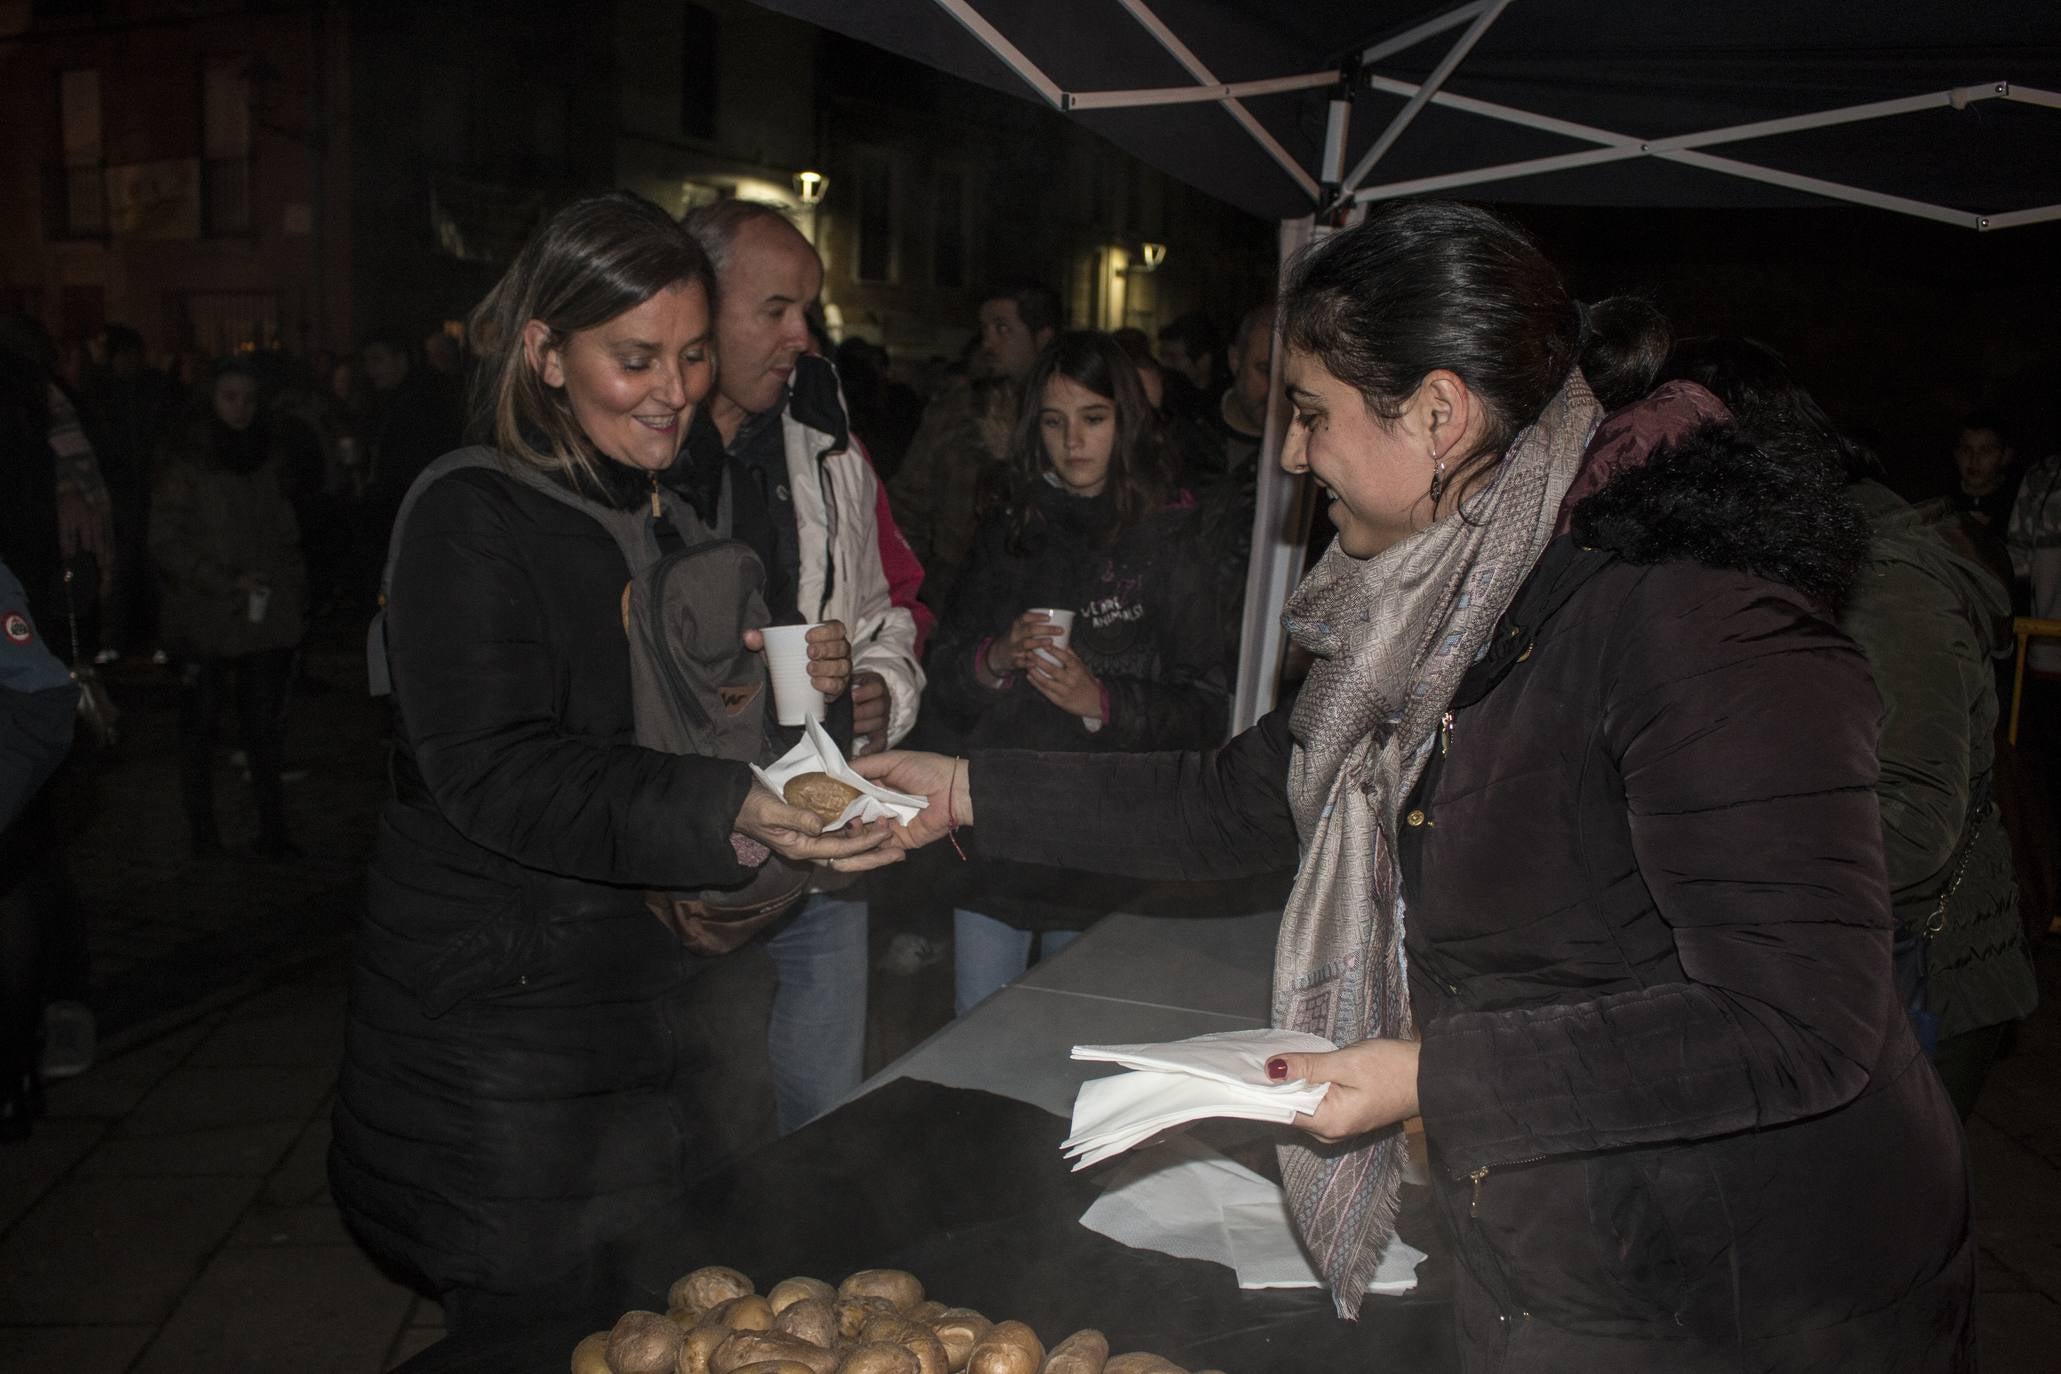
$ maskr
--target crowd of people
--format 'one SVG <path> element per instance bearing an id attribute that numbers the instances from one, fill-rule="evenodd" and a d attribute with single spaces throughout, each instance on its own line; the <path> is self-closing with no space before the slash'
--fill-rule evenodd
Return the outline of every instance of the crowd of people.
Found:
<path id="1" fill-rule="evenodd" d="M 1274 1020 L 1342 1047 L 1277 1066 L 1334 1088 L 1281 1163 L 1301 1234 L 1347 1309 L 1393 1226 L 1406 1118 L 1421 1116 L 1457 1267 L 1462 1345 L 1510 1367 L 1685 1367 L 1747 1349 L 1764 1362 L 1953 1369 L 1968 1351 L 1973 1265 L 1958 1126 L 2036 995 L 2028 951 L 2055 912 L 2047 770 L 2061 732 L 2061 642 L 2034 647 L 2019 751 L 2000 746 L 2014 611 L 2061 616 L 2061 455 L 2025 467 L 2004 421 L 1969 416 L 1937 498 L 1909 504 L 1772 351 L 1747 339 L 1682 339 L 1643 301 L 1577 302 L 1524 234 L 1486 212 L 1431 201 L 1392 208 L 1304 255 L 1279 301 L 1254 302 L 1225 334 L 1197 313 L 1148 334 L 1072 329 L 1048 286 L 1013 279 L 980 302 L 967 357 L 917 390 L 876 342 L 824 336 L 818 251 L 780 210 L 733 199 L 673 217 L 620 193 L 573 203 L 544 222 L 458 336 L 373 336 L 349 359 L 252 354 L 154 372 L 134 331 L 112 326 L 70 370 L 29 320 L 0 328 L 8 449 L 0 553 L 23 589 L 8 624 L 7 893 L 0 915 L 0 1130 L 26 1134 L 43 1074 L 78 1070 L 57 1033 L 85 995 L 79 927 L 46 799 L 63 665 L 161 664 L 179 683 L 182 793 L 195 860 L 223 861 L 213 790 L 224 698 L 232 694 L 259 822 L 254 859 L 291 861 L 285 709 L 311 625 L 384 611 L 376 643 L 393 699 L 392 767 L 359 928 L 330 1174 L 354 1235 L 467 1329 L 611 1285 L 610 1245 L 712 1168 L 831 1110 L 862 1076 L 872 900 L 936 905 L 935 926 L 897 914 L 907 959 L 950 953 L 961 1014 L 1155 881 L 1294 873 L 1275 973 Z M 863 772 L 932 802 L 916 823 L 840 828 L 754 784 L 747 759 L 657 750 L 631 599 L 652 567 L 715 536 L 748 548 L 747 647 L 766 626 L 803 625 L 827 729 Z M 1323 494 L 1310 570 L 1283 613 L 1302 668 L 1279 709 L 1226 744 L 1269 403 L 1278 372 L 1291 415 L 1280 462 Z M 689 949 L 646 894 L 742 890 L 782 863 L 807 875 L 731 955 Z"/>

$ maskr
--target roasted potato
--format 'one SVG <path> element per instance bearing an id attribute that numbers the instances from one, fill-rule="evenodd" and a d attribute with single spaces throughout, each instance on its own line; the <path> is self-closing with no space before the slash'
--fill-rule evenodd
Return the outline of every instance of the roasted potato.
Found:
<path id="1" fill-rule="evenodd" d="M 964 1308 L 950 1308 L 929 1323 L 947 1352 L 948 1366 L 955 1373 L 964 1370 L 974 1347 L 986 1337 L 994 1324 L 975 1310 Z"/>
<path id="2" fill-rule="evenodd" d="M 775 1331 L 798 1337 L 820 1347 L 829 1348 L 839 1343 L 840 1335 L 837 1313 L 832 1301 L 816 1297 L 808 1297 L 793 1302 L 777 1311 L 774 1326 Z"/>
<path id="3" fill-rule="evenodd" d="M 890 1342 L 901 1345 L 917 1356 L 921 1374 L 950 1374 L 948 1357 L 943 1347 L 930 1327 L 896 1314 L 882 1314 L 867 1320 L 861 1332 L 862 1340 L 870 1342 Z"/>
<path id="4" fill-rule="evenodd" d="M 856 1298 L 875 1297 L 887 1301 L 898 1311 L 906 1311 L 924 1301 L 925 1295 L 921 1282 L 908 1272 L 894 1269 L 867 1269 L 850 1274 L 838 1287 L 839 1298 Z"/>
<path id="5" fill-rule="evenodd" d="M 848 783 L 822 772 L 812 772 L 799 775 L 789 780 L 783 788 L 783 797 L 788 803 L 814 812 L 826 822 L 835 822 L 850 803 L 862 794 Z"/>
<path id="6" fill-rule="evenodd" d="M 748 1294 L 730 1300 L 715 1307 L 709 1314 L 709 1319 L 717 1321 L 735 1331 L 771 1331 L 774 1324 L 774 1313 L 767 1299 L 758 1294 Z"/>
<path id="7" fill-rule="evenodd" d="M 1181 1367 L 1158 1355 L 1147 1352 L 1133 1352 L 1113 1357 L 1102 1366 L 1103 1374 L 1187 1374 Z"/>
<path id="8" fill-rule="evenodd" d="M 1109 1343 L 1101 1331 L 1086 1328 L 1066 1338 L 1051 1350 L 1042 1365 L 1040 1374 L 1103 1374 L 1109 1355 Z"/>
<path id="9" fill-rule="evenodd" d="M 784 1312 L 788 1306 L 799 1300 L 810 1298 L 820 1299 L 827 1303 L 834 1302 L 838 1293 L 832 1286 L 820 1280 L 808 1277 L 797 1276 L 782 1280 L 772 1288 L 766 1296 L 776 1315 Z"/>
<path id="10" fill-rule="evenodd" d="M 662 1313 L 634 1310 L 624 1313 L 608 1335 L 605 1348 L 606 1365 L 611 1374 L 675 1374 L 677 1353 L 685 1333 Z"/>
<path id="11" fill-rule="evenodd" d="M 672 1308 L 689 1308 L 707 1312 L 727 1301 L 756 1292 L 752 1281 L 740 1271 L 723 1266 L 706 1266 L 688 1273 L 674 1282 L 668 1293 L 668 1305 Z"/>
<path id="12" fill-rule="evenodd" d="M 606 1348 L 610 1332 L 601 1330 L 583 1338 L 573 1349 L 570 1362 L 570 1374 L 609 1374 L 606 1359 Z"/>
<path id="13" fill-rule="evenodd" d="M 773 1361 L 786 1361 L 808 1366 L 816 1374 L 833 1374 L 839 1361 L 835 1354 L 798 1337 L 774 1331 L 737 1331 L 715 1350 L 709 1361 L 710 1374 L 728 1374 L 750 1365 Z"/>
<path id="14" fill-rule="evenodd" d="M 895 1313 L 895 1307 L 886 1299 L 875 1297 L 841 1297 L 835 1303 L 841 1339 L 856 1342 L 865 1323 L 874 1316 Z"/>
<path id="15" fill-rule="evenodd" d="M 710 1361 L 713 1354 L 733 1333 L 727 1326 L 711 1321 L 697 1327 L 685 1336 L 676 1359 L 676 1374 L 710 1374 Z"/>
<path id="16" fill-rule="evenodd" d="M 919 1374 L 920 1362 L 915 1354 L 901 1345 L 888 1342 L 863 1342 L 849 1350 L 835 1374 Z"/>

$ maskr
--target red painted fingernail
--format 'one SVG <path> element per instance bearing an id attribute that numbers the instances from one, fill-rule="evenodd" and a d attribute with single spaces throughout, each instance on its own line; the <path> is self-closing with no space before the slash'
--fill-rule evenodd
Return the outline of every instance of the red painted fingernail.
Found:
<path id="1" fill-rule="evenodd" d="M 1284 1080 L 1288 1073 L 1288 1066 L 1284 1058 L 1274 1057 L 1268 1060 L 1265 1067 L 1268 1078 L 1274 1081 Z"/>

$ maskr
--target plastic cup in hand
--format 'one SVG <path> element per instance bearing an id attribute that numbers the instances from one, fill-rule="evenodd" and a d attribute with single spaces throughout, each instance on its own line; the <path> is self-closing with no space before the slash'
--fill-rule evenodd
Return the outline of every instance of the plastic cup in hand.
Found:
<path id="1" fill-rule="evenodd" d="M 1075 611 L 1052 608 L 1032 608 L 1032 612 L 1047 619 L 1057 630 L 1056 636 L 1050 641 L 1051 647 L 1063 649 L 1069 647 L 1072 626 L 1076 615 Z M 1046 647 L 1041 646 L 1037 651 L 1040 657 L 1056 666 L 1059 661 Z"/>
<path id="2" fill-rule="evenodd" d="M 813 625 L 767 627 L 762 630 L 777 719 L 781 725 L 799 725 L 808 719 L 824 719 L 827 698 L 813 684 L 809 675 L 809 656 L 806 635 Z"/>

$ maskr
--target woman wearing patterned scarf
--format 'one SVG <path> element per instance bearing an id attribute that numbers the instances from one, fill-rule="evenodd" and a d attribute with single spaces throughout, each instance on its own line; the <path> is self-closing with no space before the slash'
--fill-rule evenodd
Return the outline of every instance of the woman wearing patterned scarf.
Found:
<path id="1" fill-rule="evenodd" d="M 863 771 L 938 800 L 904 842 L 976 822 L 985 854 L 1151 877 L 1239 876 L 1300 859 L 1275 952 L 1272 1020 L 1343 1047 L 1275 1061 L 1269 1074 L 1332 1084 L 1303 1141 L 1281 1145 L 1282 1174 L 1297 1227 L 1345 1316 L 1355 1314 L 1395 1221 L 1406 1118 L 1422 1115 L 1435 1199 L 1455 1256 L 1455 1327 L 1467 1369 L 1955 1369 L 1972 1362 L 1972 1261 L 1962 1137 L 1892 995 L 1890 915 L 1873 787 L 1879 706 L 1865 661 L 1832 619 L 1865 550 L 1865 525 L 1841 495 L 1838 468 L 1772 460 L 1736 435 L 1716 398 L 1686 382 L 1645 394 L 1667 344 L 1659 317 L 1618 302 L 1582 308 L 1524 234 L 1479 209 L 1429 202 L 1397 206 L 1316 246 L 1294 266 L 1280 319 L 1293 421 L 1280 462 L 1319 483 L 1339 536 L 1285 607 L 1287 630 L 1317 663 L 1296 700 L 1214 753 L 1085 758 L 881 755 Z"/>

